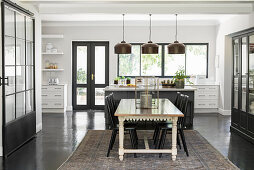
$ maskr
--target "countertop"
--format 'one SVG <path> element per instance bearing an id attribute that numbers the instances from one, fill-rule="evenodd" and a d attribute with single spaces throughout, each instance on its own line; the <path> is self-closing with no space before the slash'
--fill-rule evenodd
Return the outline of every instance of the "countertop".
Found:
<path id="1" fill-rule="evenodd" d="M 105 91 L 135 91 L 135 88 L 133 87 L 123 87 L 111 86 L 107 86 L 106 88 L 105 86 Z M 164 88 L 160 87 L 159 90 L 160 91 L 194 91 L 197 89 L 189 86 L 185 86 L 184 88 Z M 144 90 L 143 88 L 142 90 Z"/>

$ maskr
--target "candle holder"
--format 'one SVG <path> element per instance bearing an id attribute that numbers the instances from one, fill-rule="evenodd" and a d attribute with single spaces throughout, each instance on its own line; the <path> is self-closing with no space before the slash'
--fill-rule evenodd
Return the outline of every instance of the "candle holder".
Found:
<path id="1" fill-rule="evenodd" d="M 159 78 L 158 78 L 151 76 L 138 76 L 140 77 L 135 77 L 135 105 L 136 109 L 158 109 L 159 105 Z"/>

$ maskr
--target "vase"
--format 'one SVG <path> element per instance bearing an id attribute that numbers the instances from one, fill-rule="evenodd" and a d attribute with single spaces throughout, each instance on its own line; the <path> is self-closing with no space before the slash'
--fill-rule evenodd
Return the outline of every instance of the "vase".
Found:
<path id="1" fill-rule="evenodd" d="M 126 80 L 126 84 L 131 84 L 131 80 Z"/>
<path id="2" fill-rule="evenodd" d="M 185 83 L 184 79 L 179 79 L 181 80 L 176 80 L 175 83 L 176 84 L 176 88 L 184 88 Z"/>
<path id="3" fill-rule="evenodd" d="M 118 84 L 118 80 L 114 80 L 114 84 L 118 85 L 116 84 Z"/>

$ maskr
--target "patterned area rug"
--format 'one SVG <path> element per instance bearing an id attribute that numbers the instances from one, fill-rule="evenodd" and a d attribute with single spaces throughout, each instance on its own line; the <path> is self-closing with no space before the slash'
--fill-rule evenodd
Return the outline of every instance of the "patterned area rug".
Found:
<path id="1" fill-rule="evenodd" d="M 180 170 L 187 169 L 217 169 L 221 170 L 238 169 L 237 167 L 232 164 L 229 160 L 222 155 L 212 146 L 208 143 L 206 139 L 201 136 L 197 131 L 191 130 L 186 130 L 185 132 L 186 140 L 189 152 L 189 157 L 187 157 L 183 149 L 178 149 L 177 159 L 173 162 L 171 159 L 171 154 L 163 154 L 161 159 L 158 154 L 137 154 L 137 158 L 134 158 L 133 154 L 125 154 L 122 163 L 119 159 L 118 154 L 118 136 L 113 148 L 110 153 L 110 157 L 106 157 L 107 150 L 111 135 L 111 130 L 89 130 L 81 143 L 77 149 L 63 165 L 58 169 L 63 170 L 106 170 L 143 169 L 147 170 L 164 169 Z M 142 139 L 143 135 L 147 136 L 149 140 L 149 145 L 152 149 L 153 141 L 151 140 L 153 133 L 152 131 L 138 131 L 139 141 L 139 148 L 145 148 L 144 143 Z M 129 136 L 127 133 L 125 136 L 125 148 L 130 148 L 130 141 Z M 168 133 L 166 142 L 165 147 L 170 147 L 171 141 L 171 135 Z"/>

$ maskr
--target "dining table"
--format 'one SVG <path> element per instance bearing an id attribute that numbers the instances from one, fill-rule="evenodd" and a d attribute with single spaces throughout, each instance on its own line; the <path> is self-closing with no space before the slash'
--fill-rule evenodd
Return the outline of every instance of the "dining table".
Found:
<path id="1" fill-rule="evenodd" d="M 177 121 L 179 117 L 184 117 L 184 114 L 169 100 L 165 98 L 160 98 L 162 99 L 155 99 L 158 104 L 159 105 L 155 108 L 144 109 L 144 108 L 137 107 L 138 102 L 135 102 L 135 99 L 121 99 L 120 103 L 119 104 L 115 113 L 115 116 L 117 116 L 119 121 L 119 157 L 120 161 L 123 161 L 124 155 L 126 153 L 171 153 L 172 155 L 172 160 L 174 161 L 176 160 L 177 152 Z M 128 149 L 124 148 L 124 122 L 126 121 L 133 121 L 137 122 L 148 121 L 168 121 L 172 122 L 172 148 L 166 149 L 150 149 L 148 143 L 147 139 L 148 138 L 144 137 L 145 148 L 143 149 Z"/>

